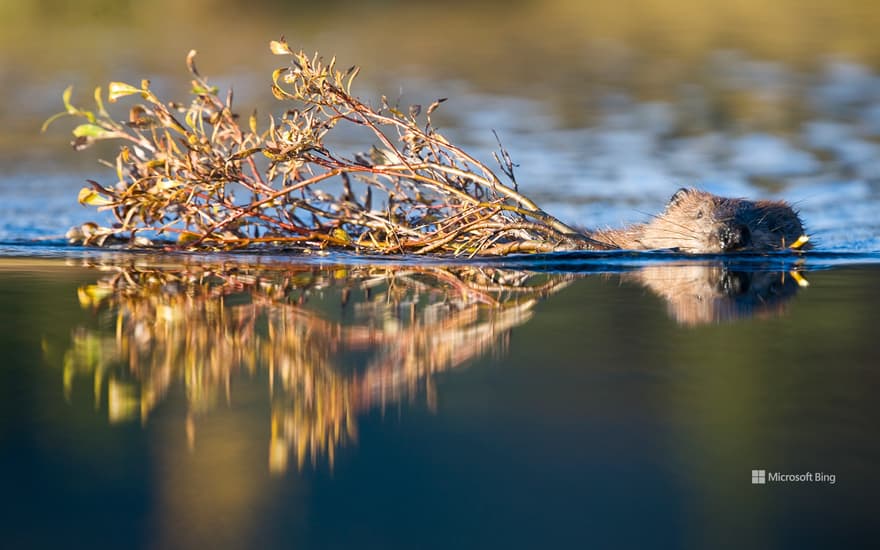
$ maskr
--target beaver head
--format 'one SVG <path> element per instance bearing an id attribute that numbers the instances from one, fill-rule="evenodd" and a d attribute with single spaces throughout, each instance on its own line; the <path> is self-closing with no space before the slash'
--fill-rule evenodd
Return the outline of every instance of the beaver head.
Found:
<path id="1" fill-rule="evenodd" d="M 664 211 L 649 222 L 640 227 L 638 238 L 641 248 L 652 249 L 674 248 L 687 253 L 717 253 L 743 251 L 766 251 L 787 249 L 804 237 L 804 229 L 798 214 L 787 203 L 780 201 L 752 201 L 744 199 L 719 197 L 710 193 L 691 188 L 681 188 L 672 196 Z"/>

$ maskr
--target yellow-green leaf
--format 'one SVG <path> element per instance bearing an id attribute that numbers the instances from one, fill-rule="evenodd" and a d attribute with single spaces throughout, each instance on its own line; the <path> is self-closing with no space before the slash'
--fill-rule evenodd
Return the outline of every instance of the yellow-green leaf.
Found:
<path id="1" fill-rule="evenodd" d="M 108 98 L 110 102 L 114 102 L 118 99 L 125 96 L 142 93 L 141 89 L 122 82 L 111 82 L 108 87 Z"/>
<path id="2" fill-rule="evenodd" d="M 76 137 L 85 137 L 97 139 L 104 139 L 112 137 L 112 133 L 101 127 L 95 124 L 83 124 L 76 127 L 73 131 L 73 135 Z"/>
<path id="3" fill-rule="evenodd" d="M 350 237 L 348 233 L 344 230 L 340 228 L 334 228 L 331 233 L 332 237 L 346 244 L 350 244 L 352 242 Z"/>
<path id="4" fill-rule="evenodd" d="M 249 127 L 251 131 L 254 135 L 258 133 L 257 128 L 257 112 L 255 109 L 252 114 L 249 118 Z"/>
<path id="5" fill-rule="evenodd" d="M 101 96 L 101 86 L 95 88 L 94 95 L 95 102 L 98 109 L 98 114 L 103 117 L 108 118 L 110 117 L 106 110 L 103 103 Z"/>
<path id="6" fill-rule="evenodd" d="M 216 95 L 220 89 L 216 86 L 205 87 L 193 80 L 191 92 L 195 94 L 206 95 Z"/>
<path id="7" fill-rule="evenodd" d="M 100 305 L 101 302 L 113 294 L 113 289 L 103 285 L 88 285 L 83 287 L 78 288 L 77 293 L 80 304 L 83 307 L 92 307 Z"/>
<path id="8" fill-rule="evenodd" d="M 195 130 L 197 128 L 198 118 L 198 113 L 193 110 L 189 110 L 185 115 L 185 121 L 187 125 L 191 128 Z"/>
<path id="9" fill-rule="evenodd" d="M 193 242 L 201 238 L 201 235 L 196 233 L 185 231 L 186 232 L 181 232 L 178 238 L 178 244 L 185 245 Z"/>
<path id="10" fill-rule="evenodd" d="M 151 187 L 150 192 L 156 193 L 178 187 L 181 185 L 181 181 L 166 178 L 159 181 Z"/>
<path id="11" fill-rule="evenodd" d="M 62 99 L 67 113 L 71 114 L 75 114 L 79 111 L 70 103 L 73 88 L 72 84 L 71 86 L 66 87 L 62 94 Z"/>
<path id="12" fill-rule="evenodd" d="M 78 194 L 78 200 L 82 205 L 99 206 L 105 206 L 114 204 L 114 202 L 101 195 L 95 189 L 88 187 L 83 187 Z"/>
<path id="13" fill-rule="evenodd" d="M 63 112 L 57 113 L 53 115 L 46 120 L 41 127 L 41 132 L 45 132 L 50 124 L 59 118 L 71 114 L 65 111 Z"/>

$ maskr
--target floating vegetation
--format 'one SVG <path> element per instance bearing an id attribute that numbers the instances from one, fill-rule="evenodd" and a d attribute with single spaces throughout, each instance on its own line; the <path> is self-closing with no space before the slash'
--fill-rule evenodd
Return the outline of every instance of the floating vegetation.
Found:
<path id="1" fill-rule="evenodd" d="M 145 80 L 138 86 L 112 81 L 105 96 L 110 103 L 126 98 L 141 98 L 129 108 L 128 120 L 120 123 L 106 111 L 102 88 L 95 89 L 95 111 L 72 106 L 70 87 L 63 94 L 65 111 L 49 119 L 43 129 L 58 116 L 71 115 L 85 120 L 73 130 L 75 149 L 84 149 L 100 139 L 123 142 L 114 162 L 105 163 L 116 170 L 116 184 L 106 185 L 93 181 L 79 192 L 80 203 L 111 211 L 116 221 L 110 228 L 91 223 L 70 230 L 68 239 L 90 245 L 162 246 L 180 249 L 233 249 L 260 247 L 313 250 L 331 247 L 366 253 L 481 255 L 609 248 L 549 215 L 517 190 L 513 163 L 501 144 L 495 156 L 501 175 L 446 139 L 433 125 L 431 116 L 445 99 L 439 99 L 428 106 L 398 107 L 382 97 L 376 106 L 360 100 L 351 90 L 359 68 L 338 69 L 336 61 L 292 51 L 284 40 L 270 43 L 272 53 L 290 58 L 290 65 L 272 72 L 272 93 L 287 106 L 281 117 L 268 116 L 268 126 L 260 130 L 256 113 L 248 116 L 245 125 L 234 111 L 232 91 L 224 95 L 197 72 L 194 50 L 186 58 L 194 96 L 189 105 L 159 100 Z M 347 157 L 332 149 L 327 142 L 331 133 L 344 126 L 366 128 L 375 141 L 367 151 Z"/>

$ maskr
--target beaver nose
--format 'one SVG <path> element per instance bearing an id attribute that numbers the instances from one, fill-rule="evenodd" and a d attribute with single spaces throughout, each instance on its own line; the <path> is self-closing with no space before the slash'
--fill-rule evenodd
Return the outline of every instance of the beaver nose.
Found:
<path id="1" fill-rule="evenodd" d="M 747 226 L 738 224 L 726 226 L 719 231 L 719 243 L 723 251 L 730 251 L 745 248 L 751 244 L 751 234 Z"/>

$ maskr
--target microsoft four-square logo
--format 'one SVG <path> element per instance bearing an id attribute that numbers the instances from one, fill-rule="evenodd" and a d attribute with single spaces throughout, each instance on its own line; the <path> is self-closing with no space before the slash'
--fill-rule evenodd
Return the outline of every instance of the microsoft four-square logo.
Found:
<path id="1" fill-rule="evenodd" d="M 766 484 L 766 470 L 751 470 L 751 480 L 752 484 Z"/>

